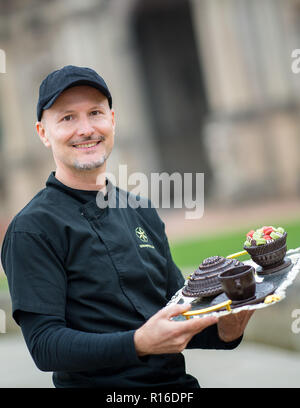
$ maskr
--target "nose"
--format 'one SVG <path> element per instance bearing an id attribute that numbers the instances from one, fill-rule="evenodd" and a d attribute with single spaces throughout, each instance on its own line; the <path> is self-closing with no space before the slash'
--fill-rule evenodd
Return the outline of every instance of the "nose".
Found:
<path id="1" fill-rule="evenodd" d="M 88 137 L 94 134 L 94 128 L 87 117 L 83 117 L 81 118 L 80 119 L 78 123 L 77 132 L 77 134 L 80 136 L 84 136 Z"/>

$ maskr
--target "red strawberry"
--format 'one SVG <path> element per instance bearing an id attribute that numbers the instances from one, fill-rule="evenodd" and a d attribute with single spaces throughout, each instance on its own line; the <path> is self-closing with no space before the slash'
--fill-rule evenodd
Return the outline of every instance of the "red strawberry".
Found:
<path id="1" fill-rule="evenodd" d="M 262 237 L 267 240 L 271 240 L 272 238 L 271 239 L 270 235 L 266 235 L 266 234 Z"/>
<path id="2" fill-rule="evenodd" d="M 254 230 L 250 230 L 246 235 L 248 238 L 248 236 L 252 238 L 253 235 L 255 231 Z"/>
<path id="3" fill-rule="evenodd" d="M 273 228 L 271 227 L 267 227 L 263 229 L 263 233 L 266 235 L 270 235 L 273 231 Z"/>

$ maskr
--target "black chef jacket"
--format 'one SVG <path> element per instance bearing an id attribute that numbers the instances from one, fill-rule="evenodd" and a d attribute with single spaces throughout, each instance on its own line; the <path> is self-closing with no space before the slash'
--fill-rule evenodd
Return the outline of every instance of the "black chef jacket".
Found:
<path id="1" fill-rule="evenodd" d="M 86 340 L 90 335 L 97 346 L 89 346 L 85 353 L 92 353 L 91 370 L 83 364 L 82 369 L 76 366 L 76 361 L 67 360 L 40 369 L 54 371 L 53 380 L 57 387 L 87 386 L 100 387 L 127 387 L 169 385 L 191 387 L 198 386 L 197 380 L 185 373 L 184 357 L 181 353 L 148 356 L 140 359 L 136 354 L 133 339 L 134 331 L 167 303 L 175 292 L 183 286 L 184 281 L 181 273 L 172 260 L 163 223 L 148 200 L 136 208 L 126 205 L 130 194 L 108 183 L 107 206 L 97 206 L 97 191 L 77 190 L 66 186 L 56 179 L 53 171 L 45 186 L 12 221 L 3 242 L 1 256 L 3 267 L 7 276 L 11 295 L 13 316 L 19 325 L 22 313 L 29 316 L 48 316 L 60 321 L 66 331 L 67 350 L 71 350 L 79 355 L 84 349 L 68 339 L 67 335 L 81 333 Z M 231 343 L 224 343 L 218 338 L 216 324 L 206 329 L 190 342 L 189 347 L 232 349 L 238 345 L 241 339 Z M 30 353 L 37 353 L 39 336 L 41 345 L 48 340 L 40 329 L 25 337 Z M 27 317 L 24 321 L 24 333 L 28 332 L 25 323 L 31 320 Z"/>

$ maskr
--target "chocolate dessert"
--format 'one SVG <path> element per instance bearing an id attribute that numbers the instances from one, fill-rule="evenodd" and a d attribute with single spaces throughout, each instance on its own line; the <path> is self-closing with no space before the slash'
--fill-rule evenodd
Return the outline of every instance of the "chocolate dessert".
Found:
<path id="1" fill-rule="evenodd" d="M 286 242 L 287 234 L 285 230 L 281 227 L 276 228 L 272 226 L 265 226 L 254 231 L 253 229 L 246 234 L 246 240 L 244 244 L 244 248 L 249 254 L 254 262 L 262 268 L 256 270 L 258 274 L 267 274 L 279 271 L 290 264 L 290 260 L 285 259 L 287 248 Z"/>
<path id="2" fill-rule="evenodd" d="M 244 265 L 243 263 L 235 259 L 231 259 L 225 258 L 221 256 L 211 256 L 213 257 L 206 258 L 199 266 L 197 270 L 193 272 L 189 278 L 186 286 L 183 288 L 182 293 L 184 296 L 195 297 L 205 297 L 214 296 L 219 294 L 223 292 L 222 286 L 218 278 L 219 274 L 225 271 L 234 266 Z"/>

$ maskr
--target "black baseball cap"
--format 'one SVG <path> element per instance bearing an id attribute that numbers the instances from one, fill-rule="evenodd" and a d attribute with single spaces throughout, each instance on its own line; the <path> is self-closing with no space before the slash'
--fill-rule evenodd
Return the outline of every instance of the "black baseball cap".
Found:
<path id="1" fill-rule="evenodd" d="M 81 85 L 88 85 L 97 89 L 107 97 L 111 109 L 112 107 L 112 98 L 109 90 L 104 80 L 97 72 L 90 68 L 68 65 L 49 74 L 41 83 L 39 91 L 39 98 L 37 106 L 37 117 L 39 122 L 42 116 L 43 110 L 50 108 L 63 91 L 71 87 Z"/>

